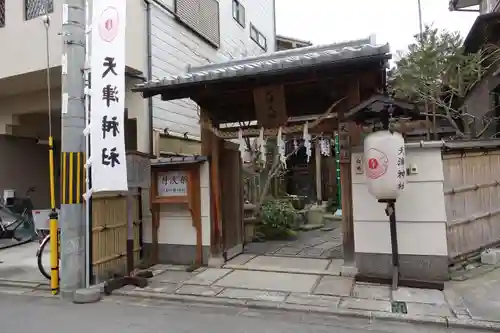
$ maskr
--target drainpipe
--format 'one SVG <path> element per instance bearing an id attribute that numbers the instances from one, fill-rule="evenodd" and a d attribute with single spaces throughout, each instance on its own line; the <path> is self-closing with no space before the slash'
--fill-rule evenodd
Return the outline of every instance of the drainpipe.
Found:
<path id="1" fill-rule="evenodd" d="M 277 51 L 277 42 L 276 38 L 277 32 L 276 13 L 276 0 L 274 0 L 272 1 L 273 7 L 273 17 L 274 41 L 274 50 L 271 52 Z"/>
<path id="2" fill-rule="evenodd" d="M 146 25 L 147 57 L 147 80 L 150 81 L 152 80 L 152 53 L 151 30 L 151 4 L 149 0 L 144 0 L 146 7 Z M 151 96 L 148 100 L 148 114 L 150 127 L 149 130 L 149 151 L 151 155 L 154 155 L 153 134 L 153 100 Z"/>

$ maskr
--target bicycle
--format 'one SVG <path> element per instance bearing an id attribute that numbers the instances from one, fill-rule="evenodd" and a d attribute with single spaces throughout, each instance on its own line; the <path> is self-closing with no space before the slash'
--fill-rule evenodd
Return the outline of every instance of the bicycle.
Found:
<path id="1" fill-rule="evenodd" d="M 37 264 L 40 272 L 43 276 L 49 280 L 51 279 L 50 271 L 48 272 L 45 268 L 43 264 L 43 255 L 45 248 L 49 243 L 50 245 L 50 234 L 47 234 L 40 244 L 36 254 L 37 260 Z M 57 246 L 58 252 L 58 261 L 60 257 L 59 249 L 60 251 L 60 231 L 57 232 L 58 240 Z"/>
<path id="2" fill-rule="evenodd" d="M 33 206 L 31 201 L 30 194 L 35 191 L 35 187 L 30 187 L 27 191 L 25 198 L 10 198 L 0 204 L 0 230 L 0 239 L 13 239 L 19 242 L 26 240 L 30 241 L 35 239 L 38 237 L 38 233 L 35 227 L 32 212 Z M 24 239 L 16 234 L 22 232 L 18 229 L 22 227 L 26 233 L 27 232 L 31 234 L 28 239 Z M 14 221 L 5 221 L 5 216 L 6 216 Z"/>

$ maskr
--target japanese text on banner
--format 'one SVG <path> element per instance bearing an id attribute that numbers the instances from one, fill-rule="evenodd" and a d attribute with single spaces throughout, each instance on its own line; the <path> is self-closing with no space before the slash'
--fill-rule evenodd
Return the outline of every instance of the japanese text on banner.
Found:
<path id="1" fill-rule="evenodd" d="M 126 3 L 122 0 L 109 0 L 103 1 L 93 0 L 93 15 L 91 39 L 91 86 L 92 90 L 91 107 L 91 133 L 92 185 L 92 192 L 115 191 L 127 191 L 127 176 L 124 131 L 125 89 L 125 35 Z"/>

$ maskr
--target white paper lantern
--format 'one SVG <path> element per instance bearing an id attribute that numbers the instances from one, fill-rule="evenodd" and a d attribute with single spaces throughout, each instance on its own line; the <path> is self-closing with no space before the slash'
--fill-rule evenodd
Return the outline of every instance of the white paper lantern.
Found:
<path id="1" fill-rule="evenodd" d="M 378 131 L 367 136 L 364 141 L 365 172 L 369 191 L 376 198 L 380 200 L 396 200 L 404 189 L 406 185 L 405 148 L 404 138 L 400 133 L 387 131 Z"/>

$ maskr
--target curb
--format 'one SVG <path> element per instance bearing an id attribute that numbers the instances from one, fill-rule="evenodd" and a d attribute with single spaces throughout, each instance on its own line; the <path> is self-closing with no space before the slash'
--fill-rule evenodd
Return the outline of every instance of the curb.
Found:
<path id="1" fill-rule="evenodd" d="M 320 271 L 314 270 L 289 269 L 278 269 L 275 267 L 272 268 L 264 266 L 260 267 L 249 267 L 244 265 L 232 264 L 225 264 L 222 268 L 235 270 L 254 271 L 266 272 L 283 273 L 298 274 L 307 275 L 330 276 L 341 276 L 340 272 L 329 271 L 325 270 Z"/>
<path id="2" fill-rule="evenodd" d="M 0 279 L 0 287 L 8 287 L 15 288 L 30 289 L 34 290 L 39 289 L 42 287 L 46 287 L 49 288 L 49 284 L 47 283 L 40 282 L 24 281 L 20 281 L 5 279 Z"/>
<path id="3" fill-rule="evenodd" d="M 250 309 L 271 310 L 283 310 L 285 311 L 328 315 L 361 319 L 384 321 L 388 321 L 403 322 L 415 324 L 424 324 L 449 328 L 460 328 L 485 330 L 491 332 L 500 332 L 500 322 L 495 322 L 483 320 L 469 319 L 463 319 L 448 317 L 439 317 L 407 315 L 374 311 L 351 309 L 342 309 L 307 305 L 254 300 L 247 300 L 188 295 L 166 294 L 161 295 L 145 291 L 131 291 L 116 290 L 111 294 L 128 298 L 143 299 L 151 299 L 183 303 L 189 303 L 206 304 L 224 306 L 231 306 Z M 49 291 L 47 283 L 40 283 L 24 281 L 16 281 L 4 279 L 0 279 L 0 287 L 5 287 L 16 288 L 33 292 L 43 290 L 42 287 L 47 287 L 47 292 Z M 23 293 L 19 296 L 46 297 L 49 295 L 41 294 L 33 294 Z"/>
<path id="4" fill-rule="evenodd" d="M 232 306 L 252 309 L 271 310 L 283 310 L 293 312 L 304 312 L 342 317 L 348 317 L 361 319 L 385 321 L 390 321 L 432 325 L 448 328 L 471 328 L 496 332 L 500 332 L 500 322 L 496 322 L 467 319 L 463 319 L 444 317 L 421 316 L 409 315 L 352 309 L 343 309 L 315 306 L 264 301 L 252 300 L 244 300 L 201 296 L 185 295 L 176 295 L 168 294 L 160 295 L 145 291 L 130 292 L 126 291 L 116 290 L 113 295 L 142 299 L 152 299 L 176 302 Z"/>

